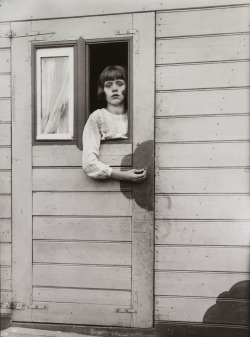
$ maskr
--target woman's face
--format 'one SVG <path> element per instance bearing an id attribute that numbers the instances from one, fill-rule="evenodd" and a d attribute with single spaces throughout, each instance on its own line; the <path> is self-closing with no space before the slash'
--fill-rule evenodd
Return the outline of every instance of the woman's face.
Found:
<path id="1" fill-rule="evenodd" d="M 104 86 L 104 92 L 106 96 L 106 100 L 108 105 L 112 105 L 115 106 L 121 105 L 124 101 L 126 88 L 126 84 L 124 80 L 122 79 L 117 79 L 113 80 L 105 81 Z"/>

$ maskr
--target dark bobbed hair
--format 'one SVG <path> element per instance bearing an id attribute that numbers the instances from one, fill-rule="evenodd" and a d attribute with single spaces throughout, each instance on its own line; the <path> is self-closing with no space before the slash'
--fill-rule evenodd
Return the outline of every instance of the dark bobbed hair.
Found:
<path id="1" fill-rule="evenodd" d="M 100 107 L 106 108 L 107 104 L 106 97 L 104 90 L 104 82 L 109 81 L 121 79 L 125 81 L 126 85 L 126 89 L 124 93 L 125 98 L 124 101 L 124 105 L 126 109 L 127 107 L 127 75 L 126 68 L 122 66 L 114 65 L 105 68 L 99 76 L 98 85 L 97 97 Z"/>

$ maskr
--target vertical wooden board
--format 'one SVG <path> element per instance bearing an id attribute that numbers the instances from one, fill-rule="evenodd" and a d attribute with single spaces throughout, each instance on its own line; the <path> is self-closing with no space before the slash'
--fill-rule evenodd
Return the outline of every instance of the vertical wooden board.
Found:
<path id="1" fill-rule="evenodd" d="M 0 281 L 1 289 L 4 290 L 11 290 L 11 268 L 9 267 L 0 267 Z"/>
<path id="2" fill-rule="evenodd" d="M 187 115 L 228 114 L 249 114 L 249 89 L 245 89 L 228 89 L 197 91 L 175 92 L 156 92 L 156 116 L 175 116 L 181 115 L 185 116 Z"/>
<path id="3" fill-rule="evenodd" d="M 214 88 L 239 87 L 250 86 L 249 71 L 249 62 L 232 62 L 224 63 L 197 64 L 164 66 L 156 67 L 156 90 L 176 90 L 191 89 Z"/>
<path id="4" fill-rule="evenodd" d="M 0 243 L 0 265 L 3 266 L 11 266 L 11 243 Z"/>
<path id="5" fill-rule="evenodd" d="M 245 32 L 249 32 L 249 19 L 250 15 L 249 11 L 249 7 L 234 7 L 216 8 L 195 10 L 178 11 L 157 13 L 156 20 L 156 37 L 184 36 L 195 35 L 222 34 L 226 33 Z"/>
<path id="6" fill-rule="evenodd" d="M 0 193 L 11 193 L 11 172 L 7 171 L 0 171 Z"/>
<path id="7" fill-rule="evenodd" d="M 8 291 L 3 290 L 1 292 L 0 290 L 0 294 L 1 302 L 11 302 L 12 296 L 10 295 L 12 295 L 11 291 L 7 290 Z M 0 308 L 0 318 L 1 316 L 2 315 L 11 315 L 11 309 L 8 309 Z"/>
<path id="8" fill-rule="evenodd" d="M 210 221 L 179 221 L 157 220 L 155 229 L 156 237 L 156 245 L 168 244 L 172 245 L 231 245 L 250 246 L 250 227 L 249 225 L 250 221 L 234 222 L 230 221 L 221 222 L 217 221 L 212 222 Z"/>
<path id="9" fill-rule="evenodd" d="M 248 142 L 244 143 L 233 143 L 229 143 L 199 144 L 194 143 L 192 144 L 156 144 L 156 159 L 157 165 L 161 168 L 180 167 L 191 167 L 195 168 L 202 167 L 248 167 L 250 160 L 250 147 Z"/>
<path id="10" fill-rule="evenodd" d="M 7 195 L 0 195 L 0 210 L 1 218 L 11 218 L 11 196 Z"/>
<path id="11" fill-rule="evenodd" d="M 11 125 L 9 124 L 0 124 L 0 146 L 3 145 L 1 146 L 11 145 Z"/>
<path id="12" fill-rule="evenodd" d="M 9 48 L 10 46 L 10 40 L 9 36 L 10 32 L 10 23 L 0 23 L 0 48 Z"/>
<path id="13" fill-rule="evenodd" d="M 245 168 L 231 169 L 221 169 L 212 168 L 208 169 L 198 169 L 162 170 L 158 170 L 156 177 L 156 193 L 250 193 L 250 182 L 249 169 Z"/>
<path id="14" fill-rule="evenodd" d="M 250 251 L 249 247 L 209 247 L 203 246 L 189 247 L 160 246 L 156 247 L 155 264 L 155 269 L 178 271 L 207 271 L 230 272 L 244 272 L 249 273 L 249 259 Z"/>
<path id="15" fill-rule="evenodd" d="M 9 72 L 10 72 L 11 69 L 10 64 L 10 49 L 0 49 L 0 73 Z"/>
<path id="16" fill-rule="evenodd" d="M 10 83 L 11 79 L 9 74 L 0 74 L 0 98 L 6 98 L 11 96 L 11 92 Z"/>
<path id="17" fill-rule="evenodd" d="M 131 241 L 131 217 L 113 218 L 83 218 L 39 217 L 33 217 L 33 239 L 40 239 L 75 240 L 98 240 L 121 241 Z"/>
<path id="18" fill-rule="evenodd" d="M 244 282 L 249 282 L 250 276 L 249 274 L 241 273 L 231 273 L 187 272 L 178 272 L 160 271 L 156 271 L 155 278 L 155 296 L 179 296 L 212 297 L 216 298 L 222 293 L 224 293 L 224 298 L 230 299 L 229 290 L 235 285 Z M 240 298 L 248 300 L 248 296 L 246 294 L 242 294 L 239 292 L 235 294 L 235 299 Z"/>
<path id="19" fill-rule="evenodd" d="M 175 39 L 166 39 L 156 40 L 156 63 L 158 64 L 192 62 L 202 62 L 226 60 L 249 59 L 249 34 L 244 35 L 231 35 L 225 36 L 223 35 L 191 38 Z"/>
<path id="20" fill-rule="evenodd" d="M 3 242 L 11 242 L 11 219 L 0 219 L 0 241 Z"/>
<path id="21" fill-rule="evenodd" d="M 7 147 L 0 147 L 0 156 L 1 160 L 0 161 L 0 169 L 7 169 L 5 170 L 11 169 L 11 149 Z"/>
<path id="22" fill-rule="evenodd" d="M 0 122 L 10 122 L 11 120 L 11 109 L 10 100 L 8 99 L 0 99 Z"/>
<path id="23" fill-rule="evenodd" d="M 246 220 L 250 219 L 250 209 L 249 205 L 250 199 L 250 195 L 177 195 L 171 195 L 167 196 L 156 196 L 156 219 L 216 219 L 239 220 Z"/>

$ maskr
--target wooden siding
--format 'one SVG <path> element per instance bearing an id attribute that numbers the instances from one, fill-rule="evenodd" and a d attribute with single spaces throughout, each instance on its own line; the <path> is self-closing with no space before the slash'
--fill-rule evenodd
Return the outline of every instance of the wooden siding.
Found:
<path id="1" fill-rule="evenodd" d="M 249 168 L 250 164 L 249 93 L 249 60 L 250 56 L 249 33 L 249 8 L 242 6 L 223 8 L 161 12 L 157 13 L 156 35 L 156 159 L 155 288 L 155 320 L 160 321 L 179 321 L 202 322 L 206 311 L 215 304 L 218 297 L 223 293 L 226 300 L 232 301 L 230 290 L 234 285 L 249 282 L 250 228 L 250 199 Z M 233 300 L 240 308 L 248 300 L 248 296 L 239 293 Z M 221 318 L 217 317 L 217 324 Z"/>

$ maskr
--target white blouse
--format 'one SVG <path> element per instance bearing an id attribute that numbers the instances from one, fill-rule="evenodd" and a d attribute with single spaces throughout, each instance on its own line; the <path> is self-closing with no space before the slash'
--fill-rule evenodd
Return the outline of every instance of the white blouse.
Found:
<path id="1" fill-rule="evenodd" d="M 112 170 L 110 166 L 103 163 L 99 160 L 99 155 L 100 145 L 102 140 L 111 139 L 127 139 L 128 129 L 128 114 L 116 115 L 103 108 L 95 111 L 91 114 L 85 126 L 83 133 L 83 147 L 82 166 L 84 171 L 89 177 L 97 179 L 105 179 L 111 176 Z"/>

